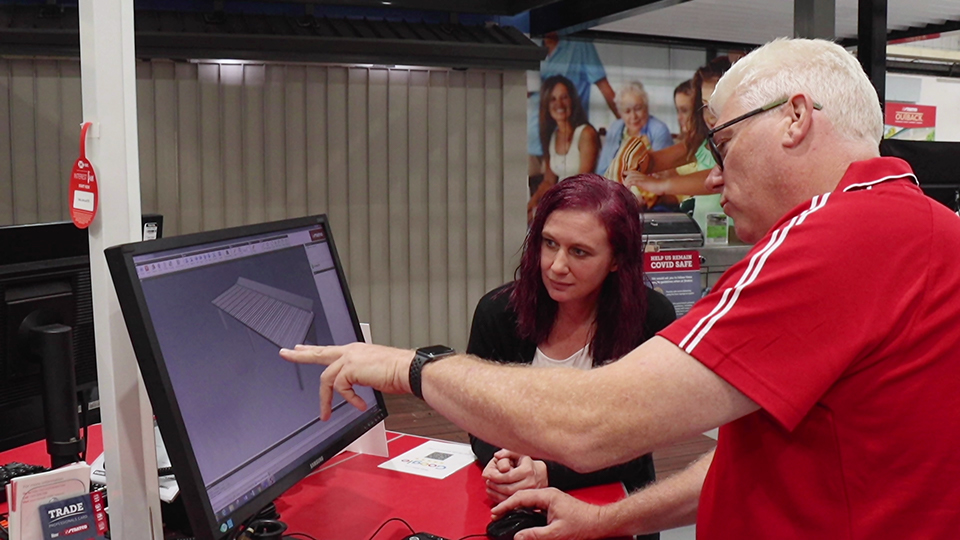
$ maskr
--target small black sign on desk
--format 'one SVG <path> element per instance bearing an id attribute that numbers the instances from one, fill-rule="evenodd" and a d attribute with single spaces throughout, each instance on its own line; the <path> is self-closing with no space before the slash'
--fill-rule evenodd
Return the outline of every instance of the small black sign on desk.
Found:
<path id="1" fill-rule="evenodd" d="M 696 248 L 703 245 L 703 235 L 698 225 L 691 217 L 684 213 L 648 213 L 642 215 L 643 225 L 643 241 L 648 246 L 655 245 L 660 249 L 679 249 Z"/>

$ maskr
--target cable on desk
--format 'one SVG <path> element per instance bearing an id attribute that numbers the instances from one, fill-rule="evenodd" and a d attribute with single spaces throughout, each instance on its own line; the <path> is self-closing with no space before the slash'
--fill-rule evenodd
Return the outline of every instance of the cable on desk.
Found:
<path id="1" fill-rule="evenodd" d="M 302 537 L 306 538 L 310 540 L 317 540 L 316 538 L 308 534 L 295 532 L 296 533 L 286 533 L 285 536 Z"/>
<path id="2" fill-rule="evenodd" d="M 385 526 L 391 522 L 396 521 L 403 523 L 409 530 L 411 534 L 416 534 L 416 532 L 409 523 L 401 518 L 395 517 L 387 520 L 371 535 L 370 540 L 373 540 Z"/>
<path id="3" fill-rule="evenodd" d="M 294 533 L 286 534 L 287 525 L 280 520 L 281 516 L 274 502 L 270 502 L 257 513 L 233 529 L 232 533 L 227 536 L 228 540 L 237 540 L 247 538 L 256 538 L 263 535 L 272 536 L 277 534 L 285 536 L 293 536 Z M 272 528 L 271 532 L 262 531 L 259 533 L 255 531 L 257 524 Z"/>
<path id="4" fill-rule="evenodd" d="M 90 395 L 92 395 L 92 390 L 86 390 L 80 392 L 81 419 L 83 427 L 83 431 L 81 439 L 82 441 L 81 462 L 87 463 L 88 429 L 88 400 Z"/>

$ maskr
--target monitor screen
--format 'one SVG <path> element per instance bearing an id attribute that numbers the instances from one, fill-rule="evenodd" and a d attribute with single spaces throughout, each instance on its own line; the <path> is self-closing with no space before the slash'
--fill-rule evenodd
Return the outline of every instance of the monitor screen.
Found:
<path id="1" fill-rule="evenodd" d="M 277 351 L 300 344 L 345 344 L 361 340 L 360 328 L 325 215 L 203 233 L 111 248 L 105 251 L 128 330 L 193 529 L 197 538 L 218 538 L 224 536 L 386 416 L 381 394 L 365 387 L 357 391 L 371 407 L 361 412 L 339 398 L 330 421 L 319 421 L 319 377 L 324 367 L 286 363 Z"/>

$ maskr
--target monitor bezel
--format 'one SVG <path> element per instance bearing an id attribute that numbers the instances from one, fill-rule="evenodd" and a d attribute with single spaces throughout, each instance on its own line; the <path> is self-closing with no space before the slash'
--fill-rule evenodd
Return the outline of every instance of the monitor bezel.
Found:
<path id="1" fill-rule="evenodd" d="M 326 214 L 196 233 L 110 247 L 104 251 L 140 370 L 174 471 L 186 471 L 176 476 L 194 538 L 215 540 L 226 536 L 232 529 L 223 530 L 209 500 L 192 445 L 190 441 L 153 325 L 136 270 L 134 257 L 158 252 L 312 226 L 323 226 L 357 340 L 363 341 L 360 324 Z M 376 407 L 371 406 L 351 423 L 331 447 L 310 456 L 307 460 L 235 510 L 230 516 L 234 529 L 256 515 L 259 511 L 387 416 L 382 393 L 375 391 Z"/>

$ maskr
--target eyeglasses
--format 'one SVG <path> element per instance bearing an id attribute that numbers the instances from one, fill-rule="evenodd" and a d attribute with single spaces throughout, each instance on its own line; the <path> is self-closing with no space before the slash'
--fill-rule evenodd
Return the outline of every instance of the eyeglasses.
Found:
<path id="1" fill-rule="evenodd" d="M 788 102 L 789 98 L 785 97 L 780 99 L 746 113 L 725 123 L 710 130 L 707 134 L 706 138 L 708 147 L 717 165 L 721 171 L 724 169 L 722 156 L 713 138 L 714 134 L 733 125 L 759 114 L 776 108 Z M 814 110 L 821 110 L 823 106 L 818 103 L 813 103 Z"/>

